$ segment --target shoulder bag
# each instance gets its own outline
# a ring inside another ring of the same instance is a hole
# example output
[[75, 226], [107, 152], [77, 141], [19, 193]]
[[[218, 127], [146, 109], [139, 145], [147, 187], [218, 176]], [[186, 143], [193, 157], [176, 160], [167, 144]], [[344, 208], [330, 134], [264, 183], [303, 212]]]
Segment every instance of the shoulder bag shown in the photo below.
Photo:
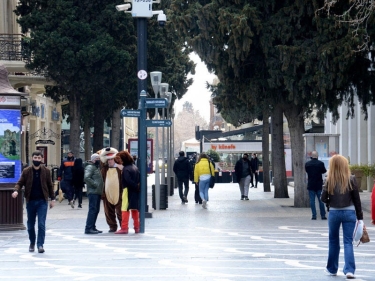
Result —
[[208, 162], [210, 171], [210, 177], [211, 175], [210, 180], [209, 187], [212, 188], [214, 187], [215, 183], [215, 176], [212, 176], [211, 164], [209, 160]]

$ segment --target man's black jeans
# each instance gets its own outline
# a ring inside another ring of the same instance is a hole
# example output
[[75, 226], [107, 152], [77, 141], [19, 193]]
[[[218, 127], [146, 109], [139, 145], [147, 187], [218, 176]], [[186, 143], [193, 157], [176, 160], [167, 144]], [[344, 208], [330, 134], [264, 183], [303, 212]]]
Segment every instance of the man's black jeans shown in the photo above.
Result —
[[[189, 178], [178, 178], [178, 181], [179, 195], [182, 201], [183, 201], [184, 196], [186, 199], [189, 191]], [[185, 187], [184, 193], [183, 190], [183, 184]]]

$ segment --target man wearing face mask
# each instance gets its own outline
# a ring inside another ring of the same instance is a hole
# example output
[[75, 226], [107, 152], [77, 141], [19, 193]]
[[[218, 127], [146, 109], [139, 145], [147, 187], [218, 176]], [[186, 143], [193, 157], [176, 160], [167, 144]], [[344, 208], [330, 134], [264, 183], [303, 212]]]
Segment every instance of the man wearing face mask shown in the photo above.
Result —
[[[27, 227], [30, 241], [29, 252], [35, 252], [35, 241], [37, 244], [38, 253], [44, 253], [44, 246], [46, 226], [46, 218], [48, 206], [48, 198], [51, 198], [50, 208], [53, 208], [55, 203], [55, 196], [52, 183], [50, 170], [49, 170], [43, 165], [41, 165], [42, 155], [40, 151], [36, 151], [32, 153], [32, 166], [25, 168], [22, 172], [20, 179], [16, 184], [11, 197], [16, 198], [19, 192], [24, 185], [25, 189], [24, 196], [26, 200], [27, 218]], [[35, 226], [37, 216], [38, 218], [38, 233], [36, 238]]]
[[241, 194], [241, 200], [249, 200], [248, 196], [249, 188], [252, 172], [251, 168], [251, 164], [248, 158], [248, 154], [244, 152], [243, 157], [243, 158], [238, 160], [236, 163], [235, 168], [235, 172], [239, 186]]
[[87, 186], [87, 195], [89, 202], [88, 212], [85, 230], [85, 234], [95, 234], [102, 233], [102, 231], [96, 229], [96, 222], [98, 214], [100, 210], [100, 206], [101, 198], [103, 192], [104, 186], [104, 182], [100, 170], [100, 155], [96, 153], [91, 156], [91, 161], [87, 161], [86, 164], [84, 174], [84, 180]]
[[74, 165], [75, 158], [73, 152], [69, 151], [66, 158], [62, 161], [59, 171], [58, 175], [58, 179], [63, 192], [64, 192], [66, 197], [69, 201], [69, 205], [73, 208], [74, 208], [73, 196], [74, 196], [74, 188], [72, 183], [73, 177], [72, 169]]

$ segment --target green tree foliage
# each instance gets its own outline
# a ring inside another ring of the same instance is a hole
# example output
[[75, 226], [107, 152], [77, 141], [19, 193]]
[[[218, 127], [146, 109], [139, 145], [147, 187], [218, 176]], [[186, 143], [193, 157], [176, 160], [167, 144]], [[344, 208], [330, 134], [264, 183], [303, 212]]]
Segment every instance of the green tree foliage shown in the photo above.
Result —
[[215, 162], [219, 162], [221, 161], [219, 153], [215, 150], [210, 149], [205, 153]]
[[[27, 45], [29, 49], [30, 60], [27, 67], [34, 70], [47, 73], [48, 77], [57, 82], [57, 87], [47, 89], [47, 93], [56, 100], [64, 98], [69, 99], [69, 120], [71, 124], [71, 136], [70, 141], [71, 149], [77, 153], [79, 148], [79, 128], [82, 124], [81, 119], [95, 127], [94, 140], [94, 150], [100, 149], [102, 145], [104, 120], [111, 117], [112, 112], [122, 106], [129, 108], [137, 108], [138, 104], [137, 85], [137, 55], [136, 20], [129, 14], [117, 12], [114, 7], [119, 1], [111, 0], [20, 0], [16, 10], [23, 33], [29, 32], [30, 38]], [[148, 64], [150, 69], [163, 71], [163, 80], [171, 85], [171, 90], [178, 98], [182, 97], [192, 80], [187, 78], [187, 74], [194, 71], [194, 65], [189, 59], [185, 42], [174, 34], [160, 28], [155, 20], [150, 19], [149, 23], [148, 58]]]
[[[23, 33], [29, 32], [31, 38], [28, 45], [31, 56], [27, 67], [39, 71], [47, 73], [48, 77], [57, 82], [58, 87], [47, 92], [56, 99], [63, 97], [67, 98], [70, 103], [69, 117], [71, 124], [70, 144], [72, 150], [78, 153], [79, 145], [79, 128], [81, 124], [81, 115], [91, 115], [95, 124], [103, 123], [105, 112], [110, 112], [114, 107], [119, 106], [119, 100], [124, 98], [124, 89], [120, 85], [126, 85], [126, 74], [134, 59], [135, 41], [133, 25], [127, 26], [123, 20], [129, 16], [114, 12], [115, 1], [109, 0], [94, 1], [82, 0], [57, 0], [41, 1], [33, 0], [29, 1], [20, 0], [16, 10]], [[110, 98], [111, 102], [104, 102]], [[128, 99], [135, 100], [134, 96]]]

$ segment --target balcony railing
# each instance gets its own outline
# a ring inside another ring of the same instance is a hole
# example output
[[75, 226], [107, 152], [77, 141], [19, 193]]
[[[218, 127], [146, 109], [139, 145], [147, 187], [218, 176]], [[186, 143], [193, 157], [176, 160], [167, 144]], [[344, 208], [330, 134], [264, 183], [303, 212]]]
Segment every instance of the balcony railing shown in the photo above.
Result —
[[[30, 62], [33, 58], [29, 46], [28, 42], [28, 38], [21, 34], [0, 34], [0, 60], [13, 61], [22, 61], [26, 63], [26, 64]], [[34, 76], [41, 76], [48, 77], [46, 70], [33, 70], [26, 73], [23, 75]]]
[[0, 34], [0, 60], [21, 61], [25, 61], [26, 59], [22, 51], [22, 39], [24, 36], [20, 34]]

